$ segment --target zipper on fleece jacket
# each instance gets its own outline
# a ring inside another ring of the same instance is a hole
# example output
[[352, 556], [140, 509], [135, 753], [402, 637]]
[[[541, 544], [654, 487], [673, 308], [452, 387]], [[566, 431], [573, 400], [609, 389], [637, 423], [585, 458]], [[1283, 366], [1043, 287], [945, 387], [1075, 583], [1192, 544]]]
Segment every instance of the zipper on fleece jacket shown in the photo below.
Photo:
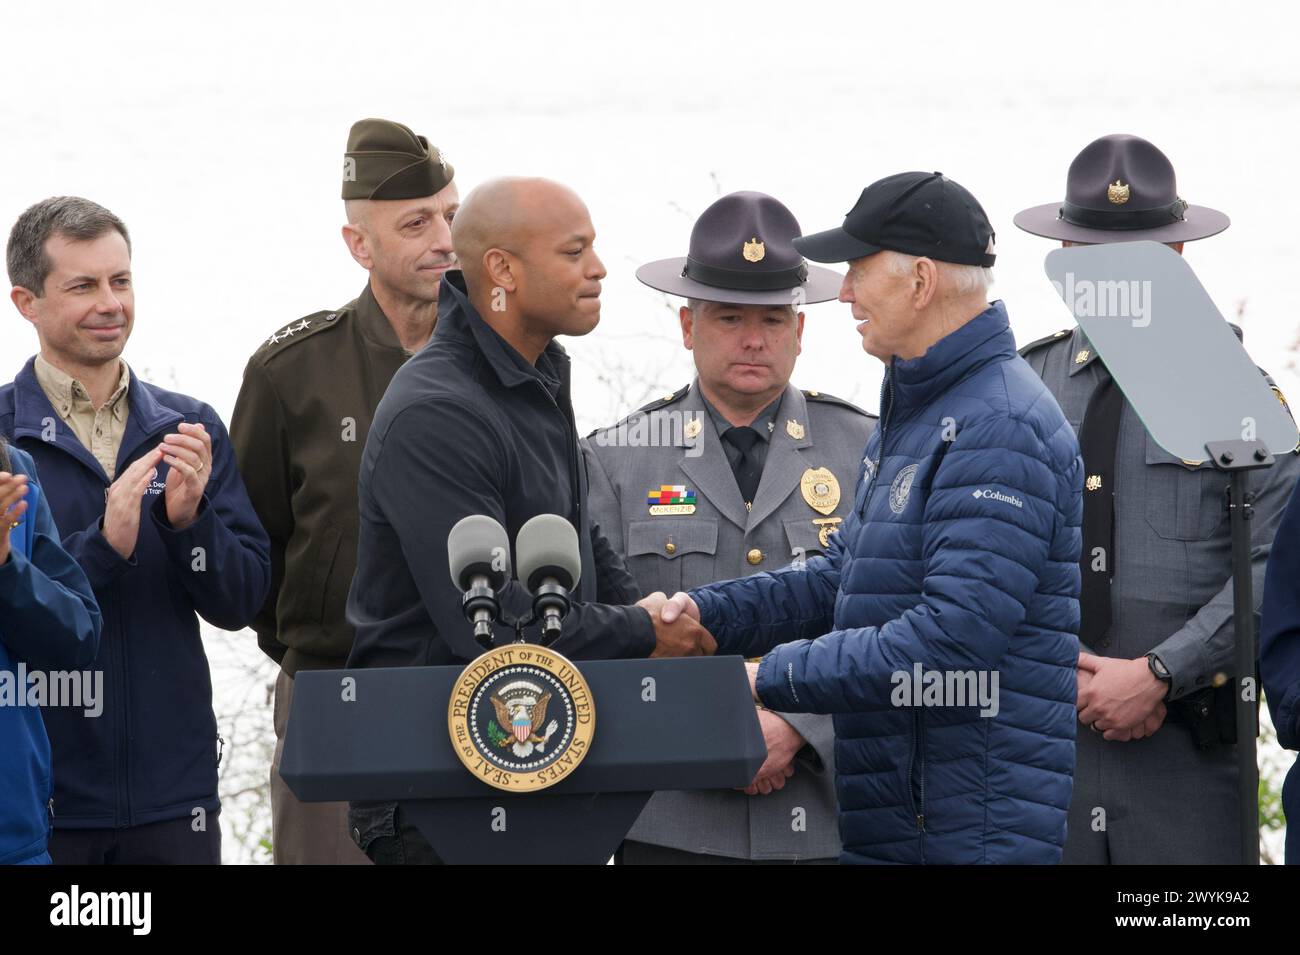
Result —
[[129, 731], [127, 724], [129, 713], [127, 684], [126, 637], [122, 616], [122, 585], [119, 579], [113, 583], [115, 611], [119, 640], [113, 642], [119, 644], [115, 662], [119, 671], [120, 699], [123, 703], [118, 708], [118, 725], [114, 740], [115, 762], [119, 786], [114, 802], [122, 808], [122, 825], [129, 827], [133, 825], [130, 791], [131, 784], [128, 747]]
[[[863, 499], [864, 509], [878, 477], [885, 454], [885, 446], [886, 432], [893, 405], [893, 358], [882, 381], [880, 402], [881, 412], [881, 424], [878, 432], [880, 437], [878, 453]], [[863, 516], [865, 520], [865, 510]]]
[[[922, 712], [919, 708], [914, 710], [912, 733], [913, 757], [909, 764], [908, 777], [910, 794], [912, 798], [917, 830], [921, 833], [925, 833], [924, 774], [925, 770], [924, 753], [924, 725], [922, 719]], [[881, 421], [879, 451], [871, 482], [868, 488], [868, 496], [881, 470], [886, 450], [887, 427], [892, 413], [894, 399], [893, 384], [895, 359], [891, 358], [881, 389]]]
[[909, 786], [913, 800], [917, 828], [919, 832], [925, 833], [925, 811], [924, 790], [925, 768], [925, 737], [922, 708], [914, 708], [912, 733], [913, 737], [913, 757], [909, 764]]

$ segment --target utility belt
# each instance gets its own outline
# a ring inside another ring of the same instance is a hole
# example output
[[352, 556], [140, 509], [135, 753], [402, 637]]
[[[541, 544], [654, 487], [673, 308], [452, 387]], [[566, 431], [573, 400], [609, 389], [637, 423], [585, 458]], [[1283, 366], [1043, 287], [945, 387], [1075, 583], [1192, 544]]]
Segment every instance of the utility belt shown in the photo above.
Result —
[[1230, 679], [1221, 686], [1203, 689], [1166, 703], [1166, 722], [1182, 724], [1190, 728], [1197, 749], [1208, 749], [1218, 745], [1234, 745], [1237, 740], [1235, 705], [1235, 689], [1238, 685], [1236, 680]]

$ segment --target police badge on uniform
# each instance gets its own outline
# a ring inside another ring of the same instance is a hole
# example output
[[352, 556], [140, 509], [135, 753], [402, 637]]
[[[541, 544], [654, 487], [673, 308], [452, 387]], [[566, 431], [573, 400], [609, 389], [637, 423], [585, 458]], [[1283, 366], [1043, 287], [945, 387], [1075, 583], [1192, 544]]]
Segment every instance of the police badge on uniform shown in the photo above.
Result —
[[452, 745], [463, 764], [478, 778], [495, 788], [515, 792], [529, 792], [547, 788], [567, 777], [585, 758], [594, 735], [595, 708], [587, 683], [573, 663], [551, 649], [533, 644], [515, 643], [486, 652], [469, 664], [458, 678], [449, 701], [448, 722]]
[[806, 502], [815, 510], [824, 515], [829, 515], [835, 510], [841, 498], [841, 490], [837, 479], [831, 471], [824, 467], [806, 469], [801, 478], [801, 492]]

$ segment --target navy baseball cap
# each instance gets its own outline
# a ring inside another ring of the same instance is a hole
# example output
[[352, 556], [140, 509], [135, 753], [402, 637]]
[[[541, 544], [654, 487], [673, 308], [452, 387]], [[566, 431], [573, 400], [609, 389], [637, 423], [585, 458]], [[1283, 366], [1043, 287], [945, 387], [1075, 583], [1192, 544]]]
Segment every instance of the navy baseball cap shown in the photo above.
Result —
[[843, 262], [887, 250], [957, 264], [991, 267], [994, 263], [994, 232], [982, 207], [970, 192], [941, 173], [907, 172], [885, 177], [865, 188], [853, 208], [847, 213], [843, 226], [794, 239], [793, 245], [808, 260], [825, 263]]

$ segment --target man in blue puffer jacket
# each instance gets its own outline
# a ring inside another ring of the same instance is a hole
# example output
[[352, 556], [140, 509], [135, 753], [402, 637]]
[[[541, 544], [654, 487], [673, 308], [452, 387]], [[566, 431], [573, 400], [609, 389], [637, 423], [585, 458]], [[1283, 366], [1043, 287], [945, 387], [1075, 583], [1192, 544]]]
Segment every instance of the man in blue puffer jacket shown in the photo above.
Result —
[[51, 748], [37, 703], [49, 701], [31, 699], [31, 672], [42, 672], [49, 686], [52, 671], [89, 667], [97, 652], [102, 619], [85, 573], [63, 548], [47, 502], [43, 499], [31, 457], [0, 439], [0, 865], [49, 863], [47, 844], [51, 825], [49, 805], [52, 797]]
[[853, 508], [824, 558], [676, 595], [660, 611], [669, 622], [683, 611], [697, 617], [717, 639], [719, 653], [767, 654], [749, 673], [757, 701], [778, 711], [835, 713], [837, 790], [844, 863], [1056, 863], [1064, 843], [1074, 760], [1082, 463], [1073, 431], [1045, 386], [1018, 354], [1003, 303], [986, 304], [994, 233], [975, 197], [938, 173], [902, 173], [868, 186], [841, 228], [795, 240], [797, 249], [814, 261], [850, 263], [839, 299], [851, 304], [865, 350], [889, 364], [882, 388], [881, 425], [869, 441]]

